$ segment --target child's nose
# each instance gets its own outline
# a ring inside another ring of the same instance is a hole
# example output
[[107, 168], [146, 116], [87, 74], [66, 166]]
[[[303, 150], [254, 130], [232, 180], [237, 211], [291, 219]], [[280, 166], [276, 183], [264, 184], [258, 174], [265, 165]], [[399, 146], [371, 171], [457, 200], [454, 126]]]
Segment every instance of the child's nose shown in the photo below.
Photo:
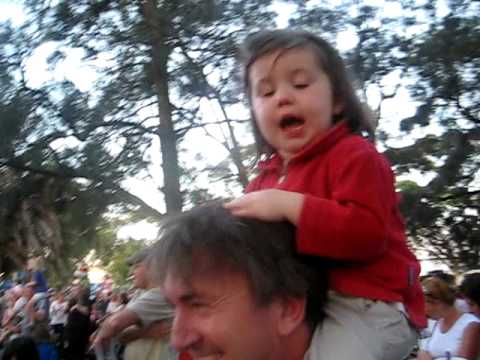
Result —
[[280, 89], [277, 92], [277, 106], [281, 107], [282, 106], [289, 105], [293, 103], [293, 94], [291, 90], [285, 87]]

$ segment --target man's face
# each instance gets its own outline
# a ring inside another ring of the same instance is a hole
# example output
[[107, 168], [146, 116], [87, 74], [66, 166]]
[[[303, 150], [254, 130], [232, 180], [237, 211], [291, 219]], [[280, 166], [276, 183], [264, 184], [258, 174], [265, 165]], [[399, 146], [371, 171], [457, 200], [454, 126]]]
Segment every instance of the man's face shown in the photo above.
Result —
[[145, 261], [142, 261], [132, 265], [133, 281], [133, 286], [136, 288], [141, 289], [145, 289], [147, 286], [147, 269], [148, 269]]
[[34, 287], [32, 286], [25, 286], [24, 289], [24, 297], [28, 298], [26, 299], [31, 299], [33, 297], [34, 293]]
[[252, 360], [282, 359], [282, 344], [278, 329], [280, 313], [280, 308], [276, 302], [266, 306], [258, 306], [254, 299], [245, 275], [237, 272], [223, 271], [201, 273], [195, 273], [188, 281], [169, 270], [163, 285], [164, 294], [175, 310], [171, 336], [171, 345], [179, 351], [186, 351], [195, 359], [209, 357], [209, 359]]
[[468, 298], [465, 299], [469, 309], [469, 312], [480, 318], [480, 305], [478, 304], [474, 301]]

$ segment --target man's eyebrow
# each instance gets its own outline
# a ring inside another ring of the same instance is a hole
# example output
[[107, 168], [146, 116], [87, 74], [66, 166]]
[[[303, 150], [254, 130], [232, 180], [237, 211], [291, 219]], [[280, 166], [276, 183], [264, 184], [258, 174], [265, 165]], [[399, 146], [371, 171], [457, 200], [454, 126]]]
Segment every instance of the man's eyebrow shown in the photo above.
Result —
[[191, 302], [199, 297], [198, 294], [194, 293], [193, 291], [190, 291], [183, 294], [179, 297], [179, 301], [184, 303], [188, 303]]

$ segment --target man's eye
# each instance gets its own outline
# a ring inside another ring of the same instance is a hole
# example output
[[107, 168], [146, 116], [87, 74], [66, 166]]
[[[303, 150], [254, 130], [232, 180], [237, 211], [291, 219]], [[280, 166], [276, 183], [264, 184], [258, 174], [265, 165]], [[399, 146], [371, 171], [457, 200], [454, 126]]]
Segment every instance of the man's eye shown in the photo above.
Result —
[[208, 305], [204, 302], [200, 301], [191, 301], [189, 304], [191, 308], [203, 308], [207, 306]]

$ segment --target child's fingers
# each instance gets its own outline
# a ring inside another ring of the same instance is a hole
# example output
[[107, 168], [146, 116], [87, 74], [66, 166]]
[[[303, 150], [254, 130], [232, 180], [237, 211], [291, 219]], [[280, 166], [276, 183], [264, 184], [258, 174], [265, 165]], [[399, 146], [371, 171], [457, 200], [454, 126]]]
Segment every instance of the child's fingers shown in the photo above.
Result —
[[234, 216], [243, 217], [252, 217], [251, 210], [250, 212], [249, 207], [245, 206], [242, 204], [235, 201], [235, 202], [224, 203], [224, 207]]
[[237, 211], [233, 211], [231, 212], [233, 216], [239, 217], [242, 218], [258, 218], [255, 214], [245, 210], [239, 210]]
[[243, 198], [238, 198], [231, 201], [224, 203], [223, 206], [227, 209], [231, 210], [231, 211], [239, 209], [244, 207], [244, 203]]
[[223, 203], [223, 207], [227, 209], [231, 210], [235, 208], [235, 204], [234, 201], [236, 200], [234, 200], [229, 202]]

